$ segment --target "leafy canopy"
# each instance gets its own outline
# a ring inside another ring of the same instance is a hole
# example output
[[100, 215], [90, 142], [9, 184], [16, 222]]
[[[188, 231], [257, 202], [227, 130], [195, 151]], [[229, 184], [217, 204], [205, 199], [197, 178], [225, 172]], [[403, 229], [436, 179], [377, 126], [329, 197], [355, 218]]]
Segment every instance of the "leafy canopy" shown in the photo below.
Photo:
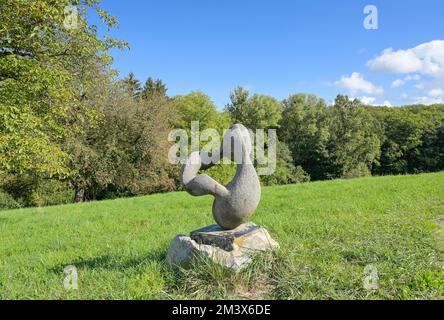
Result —
[[[126, 44], [106, 36], [101, 40], [98, 35], [96, 26], [88, 24], [87, 17], [88, 9], [95, 10], [109, 28], [116, 26], [117, 20], [99, 7], [100, 0], [43, 0], [39, 1], [17, 0], [0, 0], [0, 172], [16, 174], [32, 171], [39, 174], [63, 176], [69, 174], [67, 153], [62, 150], [60, 143], [68, 134], [75, 132], [81, 133], [84, 126], [94, 120], [97, 114], [87, 106], [86, 101], [98, 77], [111, 72], [110, 66], [111, 58], [107, 53], [110, 48], [115, 47], [123, 48]], [[68, 16], [67, 6], [76, 6], [79, 15]], [[66, 20], [72, 17], [78, 22], [67, 27]]]

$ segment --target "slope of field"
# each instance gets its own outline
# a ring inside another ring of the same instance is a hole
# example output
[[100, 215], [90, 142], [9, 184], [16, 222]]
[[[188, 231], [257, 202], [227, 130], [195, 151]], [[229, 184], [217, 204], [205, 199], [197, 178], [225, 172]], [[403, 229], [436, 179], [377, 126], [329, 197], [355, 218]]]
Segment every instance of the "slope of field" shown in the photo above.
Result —
[[[176, 233], [184, 233], [212, 223], [210, 197], [196, 198], [184, 193], [173, 193], [126, 199], [51, 207], [0, 212], [0, 299], [160, 299], [193, 298], [350, 299], [420, 299], [439, 298], [443, 296], [444, 278], [442, 259], [442, 241], [438, 236], [440, 218], [444, 213], [444, 173], [422, 175], [344, 180], [264, 188], [261, 203], [252, 220], [268, 229], [281, 246], [280, 252], [257, 257], [254, 264], [237, 275], [220, 267], [203, 262], [190, 271], [173, 271], [166, 264], [164, 259], [171, 240]], [[75, 265], [78, 270], [78, 290], [66, 291], [63, 284], [66, 265]], [[372, 265], [379, 277], [377, 290], [364, 289], [363, 280], [367, 277], [368, 265]]]

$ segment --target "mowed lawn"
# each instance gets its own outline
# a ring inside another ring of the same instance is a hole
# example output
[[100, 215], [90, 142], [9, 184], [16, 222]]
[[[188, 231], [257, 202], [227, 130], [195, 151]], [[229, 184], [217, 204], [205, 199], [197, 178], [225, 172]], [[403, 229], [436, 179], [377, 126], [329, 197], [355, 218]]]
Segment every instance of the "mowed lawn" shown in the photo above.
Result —
[[[171, 270], [164, 261], [171, 240], [177, 233], [188, 233], [193, 230], [213, 223], [211, 215], [212, 197], [193, 197], [185, 193], [173, 193], [134, 198], [44, 208], [26, 209], [0, 212], [0, 299], [184, 299], [255, 298], [286, 299], [441, 299], [444, 295], [443, 249], [444, 173], [410, 176], [384, 177], [333, 181], [263, 188], [261, 203], [252, 220], [268, 229], [281, 246], [280, 252], [256, 257], [252, 265], [238, 274], [203, 261], [189, 271]], [[78, 270], [78, 290], [65, 290], [63, 268], [68, 265], [75, 265]], [[378, 270], [378, 290], [366, 290], [363, 284], [368, 264]]]

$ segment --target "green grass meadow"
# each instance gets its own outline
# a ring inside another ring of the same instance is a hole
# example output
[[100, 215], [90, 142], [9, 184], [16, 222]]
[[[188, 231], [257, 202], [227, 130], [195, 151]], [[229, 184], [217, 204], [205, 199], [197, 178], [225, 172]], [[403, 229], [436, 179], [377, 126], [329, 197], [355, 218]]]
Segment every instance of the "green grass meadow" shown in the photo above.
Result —
[[[264, 254], [255, 258], [254, 263], [238, 274], [203, 260], [191, 270], [171, 270], [164, 260], [171, 240], [178, 233], [188, 233], [193, 230], [213, 223], [211, 212], [212, 197], [193, 197], [185, 193], [160, 194], [143, 197], [41, 208], [0, 211], [0, 299], [229, 299], [442, 299], [444, 294], [443, 251], [444, 173], [341, 180], [264, 188], [260, 206], [253, 216], [252, 221], [267, 228], [282, 248], [277, 252]], [[75, 265], [78, 270], [78, 290], [65, 290], [63, 268], [68, 265]], [[364, 289], [365, 267], [370, 264], [377, 268], [379, 279], [379, 290]]]

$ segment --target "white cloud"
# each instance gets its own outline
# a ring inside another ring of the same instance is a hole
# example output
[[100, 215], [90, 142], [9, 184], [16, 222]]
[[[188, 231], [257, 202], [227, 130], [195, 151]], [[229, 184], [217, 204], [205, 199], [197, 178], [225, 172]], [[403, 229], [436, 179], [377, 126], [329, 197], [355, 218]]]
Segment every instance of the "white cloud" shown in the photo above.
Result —
[[421, 79], [421, 76], [417, 74], [413, 75], [407, 75], [404, 80], [406, 81], [419, 80]]
[[434, 98], [426, 96], [421, 96], [423, 97], [417, 97], [413, 99], [413, 104], [425, 104], [423, 105], [437, 104], [444, 103], [444, 100], [441, 98]]
[[365, 80], [358, 72], [354, 72], [349, 76], [345, 75], [339, 80], [334, 83], [335, 86], [349, 90], [352, 95], [356, 95], [359, 91], [365, 94], [374, 95], [381, 95], [385, 92], [383, 88], [375, 85], [369, 81]]
[[392, 87], [396, 88], [399, 87], [403, 86], [405, 83], [405, 81], [401, 79], [397, 79], [392, 82]]
[[384, 106], [391, 107], [392, 107], [392, 104], [389, 102], [391, 101], [385, 100], [382, 105]]
[[435, 88], [435, 89], [430, 90], [428, 93], [429, 96], [433, 98], [438, 98], [444, 96], [444, 90], [439, 88]]
[[365, 105], [371, 105], [376, 99], [375, 97], [371, 97], [363, 96], [364, 97], [360, 97], [359, 100]]
[[390, 48], [384, 50], [381, 55], [372, 60], [368, 61], [367, 66], [373, 71], [378, 71], [398, 73], [411, 73], [416, 72], [420, 70], [422, 66], [421, 60], [415, 55], [415, 53], [409, 50], [402, 50], [394, 51]]
[[415, 86], [416, 89], [420, 90], [424, 90], [424, 83], [420, 82], [421, 83], [417, 83]]
[[[360, 96], [362, 97], [358, 97], [358, 98], [361, 102], [363, 105], [376, 106], [385, 106], [392, 107], [392, 104], [387, 100], [383, 100], [385, 101], [381, 104], [376, 102], [376, 97], [366, 96]], [[349, 98], [352, 99], [354, 99], [354, 97]]]
[[386, 100], [385, 99], [383, 103], [373, 103], [370, 105], [375, 106], [381, 106], [392, 107], [392, 103], [391, 105], [390, 101]]
[[403, 86], [406, 82], [411, 81], [417, 81], [421, 80], [421, 79], [420, 75], [416, 74], [414, 75], [408, 75], [402, 79], [397, 79], [392, 82], [392, 87], [395, 88]]
[[377, 71], [397, 73], [418, 73], [438, 77], [444, 76], [444, 40], [435, 40], [430, 42], [424, 43], [413, 48], [395, 51], [391, 48], [386, 49], [377, 57], [367, 62], [367, 66], [373, 71]]

